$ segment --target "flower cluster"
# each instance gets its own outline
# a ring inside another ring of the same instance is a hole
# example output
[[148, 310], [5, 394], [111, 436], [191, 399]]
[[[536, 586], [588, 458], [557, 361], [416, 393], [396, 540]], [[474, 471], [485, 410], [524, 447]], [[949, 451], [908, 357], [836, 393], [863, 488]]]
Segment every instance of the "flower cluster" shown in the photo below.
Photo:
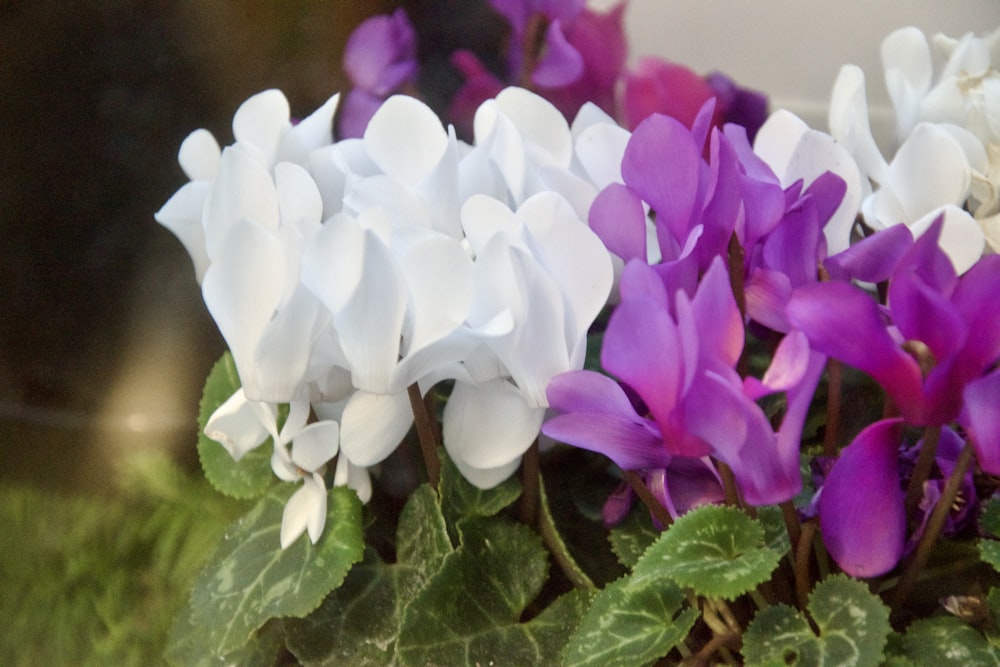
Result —
[[[886, 160], [871, 135], [861, 70], [845, 66], [834, 87], [828, 135], [782, 109], [763, 119], [762, 99], [718, 75], [706, 79], [664, 61], [645, 60], [623, 73], [622, 4], [601, 14], [581, 1], [490, 0], [510, 29], [504, 73], [490, 73], [471, 51], [453, 54], [465, 83], [450, 103], [451, 125], [417, 97], [417, 35], [403, 11], [365, 22], [350, 41], [345, 62], [355, 89], [295, 123], [283, 94], [273, 89], [248, 98], [233, 118], [234, 143], [223, 148], [203, 129], [185, 139], [178, 160], [190, 180], [155, 214], [188, 248], [205, 301], [230, 350], [241, 388], [205, 410], [204, 431], [237, 461], [270, 451], [270, 471], [298, 489], [263, 490], [252, 522], [235, 533], [254, 539], [279, 525], [282, 565], [307, 571], [316, 557], [329, 581], [257, 616], [214, 648], [222, 656], [270, 618], [314, 609], [362, 557], [370, 567], [342, 594], [358, 596], [317, 624], [288, 625], [290, 639], [346, 620], [373, 589], [396, 600], [394, 614], [375, 631], [401, 664], [424, 664], [439, 622], [457, 660], [471, 660], [475, 642], [507, 623], [523, 615], [532, 549], [543, 541], [570, 583], [589, 594], [544, 601], [572, 636], [521, 626], [531, 647], [514, 661], [594, 664], [594, 646], [614, 644], [616, 664], [647, 664], [671, 652], [693, 653], [679, 638], [648, 649], [615, 644], [622, 637], [663, 636], [664, 614], [676, 635], [704, 643], [695, 659], [738, 650], [748, 664], [772, 664], [820, 650], [838, 632], [865, 649], [859, 664], [878, 664], [890, 635], [888, 608], [854, 577], [872, 578], [898, 613], [940, 536], [1000, 535], [1000, 500], [989, 523], [976, 521], [1000, 482], [1000, 256], [994, 254], [1000, 217], [1000, 76], [995, 58], [1000, 35], [933, 40], [945, 66], [934, 76], [932, 51], [922, 33], [910, 27], [891, 34], [882, 45], [887, 81], [896, 111], [898, 150]], [[600, 572], [601, 592], [560, 538], [543, 477], [570, 479], [564, 461], [590, 461], [609, 484], [600, 531], [615, 525], [615, 556], [630, 573]], [[398, 518], [394, 566], [365, 551], [359, 510], [381, 491], [372, 480], [415, 425], [429, 485], [414, 485]], [[498, 613], [442, 611], [443, 591], [472, 589], [488, 557]], [[226, 610], [236, 552], [219, 566], [219, 594], [195, 609]], [[841, 414], [846, 378], [875, 398], [849, 421]], [[788, 535], [766, 535], [761, 518], [779, 505]], [[745, 594], [758, 612], [741, 620], [724, 603]], [[791, 567], [789, 585], [763, 589], [782, 559]], [[784, 604], [794, 599], [822, 631], [818, 639], [806, 619]], [[817, 583], [812, 573], [830, 569], [828, 554], [842, 573]], [[835, 599], [851, 613], [815, 617]], [[438, 437], [452, 464], [438, 477]], [[267, 594], [283, 597], [284, 579], [269, 583]], [[637, 495], [653, 519], [630, 509]], [[510, 520], [521, 487], [520, 525]], [[632, 605], [625, 621], [607, 612]], [[523, 484], [505, 483], [524, 465]]]
[[[459, 137], [473, 137], [473, 118], [480, 105], [510, 86], [519, 86], [540, 94], [557, 107], [567, 119], [573, 119], [581, 107], [589, 102], [622, 121], [630, 129], [654, 112], [674, 116], [689, 126], [702, 105], [710, 99], [717, 100], [713, 121], [718, 127], [729, 121], [744, 126], [752, 139], [767, 116], [767, 98], [761, 93], [743, 88], [719, 71], [703, 77], [684, 66], [652, 55], [641, 58], [632, 69], [626, 69], [627, 50], [622, 19], [628, 3], [623, 0], [598, 8], [583, 0], [488, 0], [495, 18], [506, 27], [503, 64], [496, 72], [485, 65], [479, 54], [464, 47], [451, 52], [447, 59], [461, 83], [455, 91], [448, 91], [441, 116], [455, 126]], [[352, 34], [345, 49], [344, 68], [352, 84], [339, 115], [338, 134], [342, 137], [359, 137], [381, 102], [395, 92], [420, 96], [420, 64], [417, 57], [419, 36], [402, 8], [390, 15], [379, 15], [366, 20]]]
[[[921, 30], [910, 26], [893, 32], [883, 41], [881, 51], [886, 83], [895, 113], [895, 140], [898, 146], [888, 160], [880, 151], [871, 133], [866, 97], [864, 72], [855, 65], [844, 65], [834, 85], [829, 113], [831, 135], [852, 153], [866, 178], [861, 211], [867, 224], [876, 230], [905, 222], [917, 236], [925, 232], [936, 218], [944, 216], [941, 244], [961, 274], [978, 260], [987, 242], [994, 251], [1000, 249], [1000, 75], [998, 56], [1000, 29], [983, 38], [969, 33], [958, 40], [937, 34], [930, 45]], [[935, 61], [944, 61], [935, 77]]]
[[[510, 88], [478, 108], [475, 145], [461, 143], [420, 100], [394, 96], [380, 105], [361, 138], [333, 142], [330, 129], [338, 97], [293, 126], [286, 99], [278, 90], [265, 91], [244, 102], [233, 119], [235, 142], [221, 151], [211, 134], [199, 129], [181, 147], [180, 162], [190, 179], [155, 216], [182, 240], [192, 256], [207, 305], [233, 355], [243, 387], [212, 416], [206, 431], [237, 459], [272, 437], [274, 473], [285, 480], [303, 479], [303, 489], [289, 502], [281, 540], [287, 545], [307, 527], [314, 542], [322, 530], [325, 507], [324, 467], [338, 454], [334, 483], [352, 485], [364, 499], [371, 493], [367, 470], [389, 456], [414, 422], [409, 393], [416, 387], [420, 397], [441, 380], [455, 381], [443, 419], [443, 444], [467, 478], [487, 488], [509, 477], [538, 433], [547, 404], [544, 387], [553, 375], [582, 366], [588, 328], [606, 302], [613, 280], [609, 254], [583, 218], [598, 190], [617, 176], [624, 132], [595, 107], [586, 106], [571, 129], [553, 105], [526, 90]], [[276, 404], [290, 403], [290, 413], [279, 429]]]

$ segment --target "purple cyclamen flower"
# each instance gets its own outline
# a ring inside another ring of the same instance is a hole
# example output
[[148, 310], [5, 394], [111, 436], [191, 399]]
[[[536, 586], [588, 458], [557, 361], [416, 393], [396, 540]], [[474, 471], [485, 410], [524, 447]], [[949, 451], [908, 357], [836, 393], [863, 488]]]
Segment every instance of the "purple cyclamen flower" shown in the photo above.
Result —
[[[745, 335], [742, 319], [730, 288], [724, 261], [715, 259], [692, 297], [677, 285], [667, 285], [661, 276], [644, 262], [633, 260], [627, 265], [621, 281], [621, 302], [612, 314], [604, 339], [601, 364], [639, 396], [649, 413], [640, 415], [618, 382], [588, 371], [558, 376], [548, 386], [549, 405], [565, 413], [549, 421], [542, 430], [551, 437], [607, 455], [625, 469], [669, 468], [675, 457], [697, 460], [711, 455], [731, 466], [746, 501], [754, 505], [777, 503], [791, 498], [802, 488], [798, 464], [799, 441], [808, 405], [823, 368], [823, 357], [810, 351], [804, 337], [797, 333], [785, 338], [764, 378], [742, 381], [734, 368], [742, 352]], [[774, 431], [756, 399], [773, 392], [787, 392], [788, 407], [779, 432]]]
[[[988, 256], [960, 278], [936, 242], [942, 225], [939, 219], [906, 253], [895, 268], [890, 279], [887, 308], [881, 308], [867, 293], [849, 284], [837, 282], [811, 284], [795, 291], [786, 310], [788, 321], [807, 335], [812, 348], [868, 373], [883, 386], [904, 418], [915, 425], [943, 425], [955, 421], [966, 408], [963, 419], [971, 424], [991, 419], [988, 402], [980, 399], [980, 393], [995, 395], [988, 373], [1000, 358], [1000, 256]], [[977, 444], [993, 439], [990, 428], [979, 426]]]
[[416, 33], [404, 10], [400, 8], [390, 15], [374, 16], [361, 23], [351, 34], [346, 45], [343, 60], [345, 71], [354, 87], [345, 97], [340, 112], [338, 123], [338, 133], [341, 138], [361, 137], [371, 118], [384, 100], [415, 79], [418, 69]]

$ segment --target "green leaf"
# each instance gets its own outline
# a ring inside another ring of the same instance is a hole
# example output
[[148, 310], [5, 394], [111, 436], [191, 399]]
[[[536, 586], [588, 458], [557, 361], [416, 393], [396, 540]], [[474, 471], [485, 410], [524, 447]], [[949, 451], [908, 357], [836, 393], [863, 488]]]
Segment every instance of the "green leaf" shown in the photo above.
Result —
[[643, 554], [661, 534], [654, 526], [647, 510], [642, 506], [637, 505], [633, 507], [627, 518], [620, 524], [611, 529], [609, 537], [612, 548], [620, 563], [627, 568], [632, 568]]
[[279, 537], [283, 510], [288, 497], [298, 488], [291, 484], [279, 486], [260, 500], [248, 514], [230, 526], [218, 550], [196, 581], [191, 602], [191, 626], [198, 635], [196, 643], [211, 655], [224, 656], [246, 645], [252, 633], [272, 618], [288, 616], [302, 617], [314, 610], [331, 590], [340, 585], [353, 564], [361, 560], [363, 552], [360, 515], [361, 504], [354, 491], [345, 487], [336, 487], [329, 491], [327, 520], [322, 536], [314, 546], [305, 534], [283, 551], [280, 546]]
[[203, 431], [212, 414], [241, 387], [240, 380], [231, 354], [227, 351], [213, 367], [207, 379], [200, 404], [198, 425], [199, 431], [197, 447], [200, 461], [206, 477], [213, 486], [222, 493], [238, 499], [250, 499], [262, 496], [275, 482], [270, 463], [272, 441], [269, 437], [262, 445], [250, 451], [238, 461], [234, 461], [228, 451], [219, 443], [207, 437]]
[[983, 502], [980, 518], [980, 526], [983, 532], [994, 537], [1000, 537], [1000, 498], [993, 497]]
[[442, 447], [439, 452], [442, 465], [440, 484], [441, 505], [450, 535], [457, 537], [456, 523], [464, 517], [483, 517], [494, 516], [517, 500], [521, 492], [521, 485], [516, 477], [509, 478], [492, 489], [480, 489], [466, 480]]
[[540, 665], [557, 664], [559, 654], [586, 606], [586, 595], [576, 591], [562, 596], [535, 618], [525, 623], [519, 622], [524, 610], [540, 591], [547, 577], [546, 555], [537, 535], [526, 526], [495, 517], [466, 519], [460, 523], [461, 546], [446, 557], [440, 570], [406, 607], [397, 644], [397, 656], [403, 665], [422, 667], [426, 665]]
[[778, 552], [765, 546], [765, 534], [761, 525], [736, 508], [709, 504], [693, 510], [681, 517], [647, 550], [633, 569], [634, 575], [640, 579], [669, 577], [682, 586], [692, 588], [697, 595], [713, 598], [734, 599], [768, 579], [782, 557]]
[[696, 609], [681, 610], [685, 598], [681, 588], [671, 581], [646, 579], [640, 583], [630, 576], [611, 583], [596, 595], [579, 626], [570, 639], [565, 652], [565, 665], [573, 667], [630, 667], [651, 662], [666, 655], [687, 636], [699, 615]]
[[350, 665], [358, 667], [387, 667], [398, 664], [394, 655], [403, 609], [439, 569], [444, 558], [452, 549], [435, 491], [425, 483], [411, 495], [401, 514], [397, 534], [397, 563], [385, 564], [374, 550], [368, 549], [363, 562], [352, 569], [342, 585], [333, 592], [314, 613], [303, 619], [287, 619], [285, 625], [289, 650], [306, 665]]
[[904, 637], [904, 646], [907, 656], [919, 667], [940, 667], [944, 665], [1000, 665], [1000, 651], [989, 643], [980, 633], [953, 616], [942, 616], [919, 620], [910, 625]]
[[560, 564], [567, 577], [574, 586], [585, 590], [592, 591], [596, 589], [594, 583], [574, 559], [557, 528], [549, 503], [542, 475], [538, 474], [539, 492], [539, 528], [550, 551]]
[[747, 666], [793, 665], [810, 666], [815, 665], [873, 667], [881, 664], [885, 647], [891, 630], [889, 623], [889, 609], [860, 582], [841, 575], [834, 575], [819, 583], [809, 597], [808, 610], [819, 632], [818, 636], [812, 629], [808, 619], [800, 612], [786, 605], [776, 605], [762, 610], [753, 620], [744, 635], [743, 653]]

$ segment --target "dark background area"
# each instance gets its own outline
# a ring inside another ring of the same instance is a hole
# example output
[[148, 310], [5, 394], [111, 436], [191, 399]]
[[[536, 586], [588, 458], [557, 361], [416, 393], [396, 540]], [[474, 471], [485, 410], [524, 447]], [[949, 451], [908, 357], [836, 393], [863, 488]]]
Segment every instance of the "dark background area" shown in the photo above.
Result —
[[[347, 36], [366, 16], [391, 10], [400, 3], [302, 0], [262, 2], [248, 0], [168, 1], [92, 1], [25, 0], [0, 2], [0, 456], [0, 479], [91, 491], [107, 487], [115, 459], [134, 447], [169, 447], [187, 464], [194, 465], [195, 420], [202, 381], [225, 347], [203, 305], [188, 255], [171, 233], [154, 222], [152, 215], [186, 179], [175, 160], [182, 138], [200, 126], [213, 131], [222, 146], [232, 141], [230, 118], [242, 100], [265, 88], [280, 87], [289, 98], [293, 115], [306, 115], [347, 84], [340, 62]], [[429, 63], [421, 84], [456, 85], [444, 56], [458, 43], [496, 51], [500, 35], [483, 2], [443, 0], [404, 3], [419, 32], [423, 59]]]

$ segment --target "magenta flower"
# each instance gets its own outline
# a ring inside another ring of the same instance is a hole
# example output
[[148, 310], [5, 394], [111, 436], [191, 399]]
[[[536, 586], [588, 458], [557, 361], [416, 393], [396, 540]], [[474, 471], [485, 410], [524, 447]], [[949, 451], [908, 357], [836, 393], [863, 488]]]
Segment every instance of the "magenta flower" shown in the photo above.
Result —
[[960, 279], [936, 241], [942, 224], [940, 220], [918, 239], [895, 267], [890, 280], [887, 308], [881, 308], [867, 293], [847, 283], [836, 282], [807, 285], [795, 291], [786, 310], [789, 322], [806, 333], [812, 348], [868, 373], [884, 387], [904, 418], [914, 425], [943, 425], [955, 421], [962, 411], [967, 390], [972, 400], [966, 420], [983, 420], [979, 391], [989, 392], [989, 379], [981, 377], [993, 368], [1000, 357], [1000, 310], [996, 306], [1000, 297], [1000, 256], [985, 257]]
[[345, 97], [341, 107], [338, 122], [338, 133], [341, 138], [361, 137], [369, 121], [383, 101], [415, 79], [418, 70], [416, 40], [416, 34], [404, 10], [400, 8], [390, 15], [374, 16], [361, 23], [351, 34], [346, 45], [343, 60], [345, 71], [354, 87]]
[[466, 81], [452, 99], [447, 116], [448, 120], [456, 125], [460, 135], [470, 136], [472, 114], [480, 103], [508, 85], [516, 85], [534, 90], [550, 101], [569, 119], [573, 118], [584, 103], [592, 102], [611, 115], [615, 110], [615, 87], [627, 56], [623, 22], [625, 2], [620, 2], [603, 13], [587, 8], [583, 0], [491, 0], [490, 4], [510, 25], [510, 35], [506, 50], [506, 71], [498, 75], [490, 72], [471, 51], [457, 51], [450, 60]]
[[[733, 298], [724, 261], [717, 259], [710, 266], [693, 296], [640, 261], [630, 261], [621, 279], [621, 300], [608, 323], [602, 351], [602, 365], [639, 396], [648, 415], [639, 413], [618, 382], [595, 373], [583, 371], [555, 377], [547, 390], [550, 405], [564, 414], [549, 421], [542, 430], [551, 437], [607, 455], [624, 469], [668, 469], [676, 458], [699, 460], [710, 455], [730, 465], [747, 502], [756, 505], [778, 503], [795, 495], [801, 488], [798, 463], [799, 440], [808, 404], [823, 367], [822, 356], [811, 353], [802, 335], [786, 337], [764, 379], [742, 381], [734, 368], [740, 356], [745, 335], [742, 318]], [[779, 391], [788, 392], [788, 409], [777, 434], [755, 399]]]

